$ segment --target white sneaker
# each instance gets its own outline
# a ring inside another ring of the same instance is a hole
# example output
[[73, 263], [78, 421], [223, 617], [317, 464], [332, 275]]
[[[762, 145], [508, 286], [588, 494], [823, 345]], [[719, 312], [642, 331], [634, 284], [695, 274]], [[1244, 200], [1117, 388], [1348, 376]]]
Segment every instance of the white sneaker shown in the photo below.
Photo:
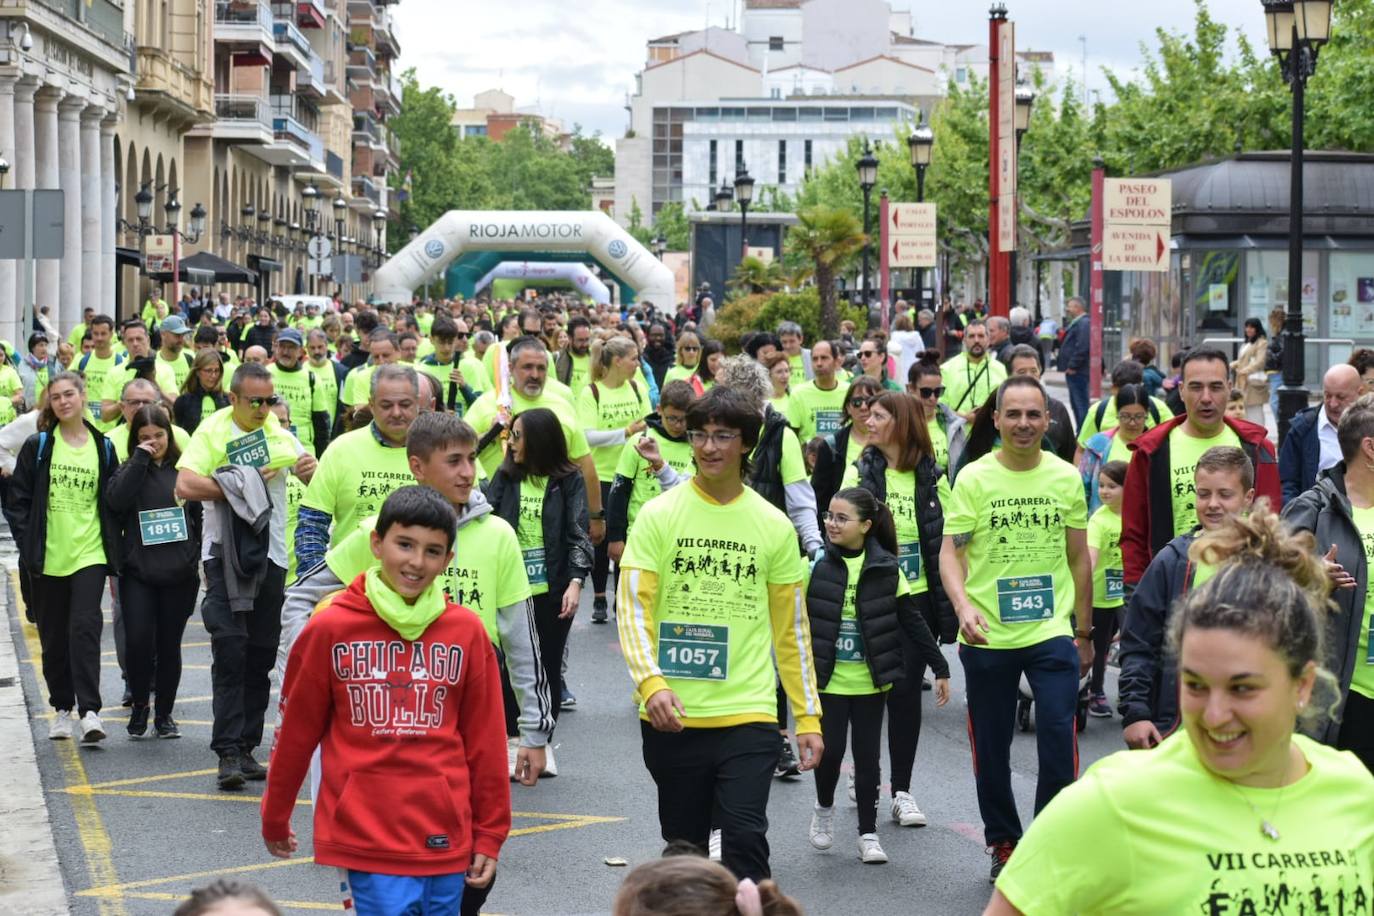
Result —
[[717, 862], [721, 862], [721, 831], [718, 829], [712, 829], [708, 839], [708, 857], [710, 861]]
[[816, 849], [825, 850], [830, 848], [833, 844], [834, 835], [833, 831], [834, 811], [833, 807], [827, 808], [815, 805], [809, 831], [809, 838], [811, 843]]
[[508, 737], [508, 764], [509, 776], [511, 781], [517, 781], [516, 771], [517, 757], [519, 746], [519, 737]]
[[855, 778], [852, 769], [847, 776], [847, 792], [848, 798], [851, 803], [856, 803], [857, 801], [855, 785]]
[[545, 767], [539, 778], [552, 778], [557, 777], [558, 773], [554, 757], [554, 746], [550, 743], [545, 747], [546, 757], [546, 762]]
[[859, 857], [864, 864], [888, 864], [888, 857], [880, 845], [878, 836], [874, 833], [860, 835], [858, 842]]
[[54, 740], [71, 740], [74, 733], [74, 725], [71, 710], [54, 710], [54, 717], [49, 730], [49, 739]]
[[106, 736], [100, 717], [93, 711], [88, 711], [80, 720], [83, 743], [94, 743], [104, 740]]
[[925, 827], [929, 821], [908, 792], [896, 792], [893, 797], [891, 804], [891, 814], [893, 821], [904, 827]]

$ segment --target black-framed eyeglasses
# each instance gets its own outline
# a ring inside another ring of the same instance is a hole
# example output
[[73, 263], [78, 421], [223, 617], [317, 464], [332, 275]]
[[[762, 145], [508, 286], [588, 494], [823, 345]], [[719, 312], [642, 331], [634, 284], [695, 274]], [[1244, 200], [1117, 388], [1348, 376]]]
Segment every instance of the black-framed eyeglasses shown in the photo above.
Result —
[[264, 397], [250, 397], [245, 399], [250, 406], [255, 409], [260, 409], [264, 406], [276, 406], [282, 402], [281, 396], [275, 395]]
[[872, 397], [858, 396], [850, 399], [848, 403], [850, 407], [859, 409], [868, 407], [877, 399]]
[[917, 390], [921, 398], [937, 398], [943, 396], [946, 390], [945, 386], [939, 386], [934, 388], [921, 386]]

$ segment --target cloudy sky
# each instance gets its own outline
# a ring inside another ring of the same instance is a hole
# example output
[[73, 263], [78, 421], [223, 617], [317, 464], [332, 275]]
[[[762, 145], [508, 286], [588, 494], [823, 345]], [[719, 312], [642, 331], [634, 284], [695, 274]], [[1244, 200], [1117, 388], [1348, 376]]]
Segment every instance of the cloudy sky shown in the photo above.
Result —
[[[611, 138], [621, 136], [626, 124], [625, 97], [644, 62], [647, 39], [712, 24], [721, 26], [734, 0], [405, 0], [394, 8], [402, 67], [416, 67], [421, 84], [439, 85], [465, 106], [476, 92], [499, 87], [515, 96], [517, 107], [533, 109]], [[1156, 27], [1191, 32], [1195, 11], [1195, 0], [1152, 0], [1142, 3], [1114, 3], [1103, 0], [1007, 0], [1010, 15], [1016, 22], [1019, 48], [1055, 51], [1061, 78], [1081, 80], [1084, 47], [1079, 36], [1086, 37], [1089, 89], [1107, 89], [1101, 68], [1128, 73], [1140, 63], [1140, 43], [1153, 44]], [[914, 11], [917, 37], [950, 43], [983, 43], [987, 36], [986, 2], [978, 0], [892, 0], [894, 8]], [[1213, 17], [1246, 32], [1257, 47], [1264, 44], [1263, 16], [1258, 0], [1206, 0]]]

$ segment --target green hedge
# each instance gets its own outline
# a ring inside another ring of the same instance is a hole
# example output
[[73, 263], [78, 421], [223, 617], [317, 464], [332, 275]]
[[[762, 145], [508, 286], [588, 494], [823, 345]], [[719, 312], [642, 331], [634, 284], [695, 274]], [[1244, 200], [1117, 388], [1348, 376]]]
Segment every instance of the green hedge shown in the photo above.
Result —
[[[719, 311], [716, 321], [710, 330], [712, 336], [721, 341], [729, 352], [739, 352], [740, 339], [751, 331], [774, 330], [783, 321], [794, 321], [802, 327], [807, 347], [816, 340], [820, 332], [820, 306], [818, 289], [812, 285], [797, 291], [743, 296], [730, 301]], [[839, 306], [840, 320], [853, 320], [860, 329], [865, 327], [866, 318], [861, 307], [847, 305], [841, 300]]]

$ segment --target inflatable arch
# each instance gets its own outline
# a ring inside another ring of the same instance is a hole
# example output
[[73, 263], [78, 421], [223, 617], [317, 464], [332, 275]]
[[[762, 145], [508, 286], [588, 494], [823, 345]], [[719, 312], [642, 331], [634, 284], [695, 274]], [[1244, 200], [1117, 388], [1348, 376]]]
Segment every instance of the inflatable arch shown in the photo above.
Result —
[[533, 252], [546, 251], [585, 253], [596, 259], [633, 291], [637, 301], [650, 302], [668, 312], [675, 307], [674, 274], [603, 211], [450, 211], [419, 235], [373, 273], [374, 296], [387, 303], [410, 303], [415, 289], [442, 276], [448, 265], [458, 256], [467, 251]]
[[546, 282], [560, 280], [569, 282], [582, 293], [590, 297], [596, 304], [610, 304], [610, 292], [606, 285], [584, 264], [576, 262], [544, 263], [521, 261], [507, 261], [497, 265], [475, 284], [476, 291], [484, 289], [497, 279], [514, 279]]

